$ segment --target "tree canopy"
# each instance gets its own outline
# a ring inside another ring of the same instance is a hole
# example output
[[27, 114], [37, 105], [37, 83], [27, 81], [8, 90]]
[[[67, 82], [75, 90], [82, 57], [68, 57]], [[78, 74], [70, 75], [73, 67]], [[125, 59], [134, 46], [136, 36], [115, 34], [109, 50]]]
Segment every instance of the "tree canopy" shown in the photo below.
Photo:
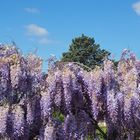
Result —
[[94, 68], [96, 65], [99, 66], [103, 63], [104, 58], [109, 56], [110, 54], [111, 53], [105, 50], [100, 48], [100, 45], [95, 42], [94, 38], [89, 37], [84, 35], [83, 33], [82, 36], [76, 38], [72, 40], [72, 42], [70, 46], [69, 47], [69, 51], [62, 54], [62, 58], [61, 61], [68, 62], [76, 62], [81, 63], [91, 68]]

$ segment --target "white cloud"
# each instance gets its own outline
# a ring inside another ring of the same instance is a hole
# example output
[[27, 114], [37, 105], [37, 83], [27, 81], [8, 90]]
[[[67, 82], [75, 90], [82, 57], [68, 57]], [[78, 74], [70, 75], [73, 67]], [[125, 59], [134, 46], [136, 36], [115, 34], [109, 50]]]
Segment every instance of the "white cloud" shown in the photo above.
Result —
[[135, 3], [132, 5], [132, 7], [137, 14], [138, 15], [140, 16], [140, 1]]
[[25, 10], [26, 12], [35, 14], [40, 12], [39, 9], [35, 8], [25, 8]]
[[43, 37], [48, 35], [48, 33], [47, 29], [42, 27], [35, 24], [30, 24], [26, 26], [26, 29], [27, 35], [37, 37]]
[[26, 35], [28, 35], [30, 40], [31, 41], [38, 44], [43, 45], [53, 44], [57, 44], [60, 42], [56, 41], [55, 41], [49, 38], [49, 33], [46, 28], [39, 26], [35, 24], [30, 24], [26, 26], [25, 27], [26, 31]]

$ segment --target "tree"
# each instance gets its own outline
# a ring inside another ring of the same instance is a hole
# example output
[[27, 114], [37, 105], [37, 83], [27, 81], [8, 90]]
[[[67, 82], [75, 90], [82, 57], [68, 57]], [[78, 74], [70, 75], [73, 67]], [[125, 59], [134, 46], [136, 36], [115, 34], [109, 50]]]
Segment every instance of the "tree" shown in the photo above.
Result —
[[83, 33], [82, 36], [76, 38], [72, 40], [72, 42], [70, 46], [69, 51], [62, 54], [62, 58], [61, 61], [68, 62], [76, 62], [81, 63], [91, 68], [93, 68], [96, 66], [94, 65], [100, 66], [103, 62], [104, 58], [110, 55], [110, 52], [107, 51], [103, 49], [101, 49], [99, 44], [96, 44], [94, 38], [89, 37], [84, 35]]

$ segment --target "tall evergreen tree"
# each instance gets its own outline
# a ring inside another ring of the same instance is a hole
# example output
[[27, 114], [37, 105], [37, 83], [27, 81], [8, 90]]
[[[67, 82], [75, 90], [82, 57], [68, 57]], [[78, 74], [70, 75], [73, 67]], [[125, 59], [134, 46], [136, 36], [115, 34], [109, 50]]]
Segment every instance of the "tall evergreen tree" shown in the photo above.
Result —
[[76, 38], [72, 40], [72, 42], [70, 46], [69, 51], [62, 54], [62, 58], [61, 60], [65, 62], [76, 62], [81, 63], [91, 68], [94, 68], [96, 64], [97, 65], [100, 66], [102, 64], [105, 57], [110, 55], [110, 52], [107, 51], [103, 49], [101, 49], [99, 44], [96, 44], [94, 38], [89, 37], [84, 35], [83, 33], [82, 36]]

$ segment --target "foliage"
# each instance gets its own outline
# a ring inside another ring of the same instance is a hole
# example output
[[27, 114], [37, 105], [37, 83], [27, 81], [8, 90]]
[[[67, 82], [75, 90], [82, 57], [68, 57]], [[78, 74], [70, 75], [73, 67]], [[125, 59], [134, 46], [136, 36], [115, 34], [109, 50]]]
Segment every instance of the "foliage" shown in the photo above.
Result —
[[[137, 140], [140, 136], [140, 91], [140, 61], [135, 58], [134, 54], [126, 50], [122, 54], [122, 56], [118, 63], [118, 67], [114, 69], [114, 63], [106, 58], [103, 68], [99, 67], [95, 67], [95, 69], [89, 72], [86, 71], [75, 63], [51, 63], [56, 66], [51, 66], [46, 78], [41, 71], [42, 60], [36, 56], [30, 54], [28, 57], [24, 57], [14, 46], [2, 45], [0, 47], [0, 104], [1, 102], [0, 111], [1, 112], [0, 119], [0, 139], [9, 139], [13, 140], [24, 139], [28, 140], [35, 138], [39, 140], [80, 140], [91, 139], [98, 140], [96, 139], [113, 140]], [[106, 125], [104, 128], [100, 123], [102, 120]]]
[[109, 52], [103, 49], [101, 49], [99, 44], [96, 44], [94, 38], [88, 37], [84, 35], [83, 35], [79, 37], [78, 37], [74, 39], [73, 39], [68, 52], [64, 53], [63, 52], [62, 61], [65, 62], [77, 62], [85, 65], [91, 68], [94, 68], [96, 65], [99, 66], [103, 64], [104, 58], [109, 56], [110, 54]]
[[61, 112], [57, 111], [53, 112], [52, 116], [53, 114], [53, 118], [54, 118], [62, 122], [64, 122], [64, 118], [65, 119], [63, 114]]

